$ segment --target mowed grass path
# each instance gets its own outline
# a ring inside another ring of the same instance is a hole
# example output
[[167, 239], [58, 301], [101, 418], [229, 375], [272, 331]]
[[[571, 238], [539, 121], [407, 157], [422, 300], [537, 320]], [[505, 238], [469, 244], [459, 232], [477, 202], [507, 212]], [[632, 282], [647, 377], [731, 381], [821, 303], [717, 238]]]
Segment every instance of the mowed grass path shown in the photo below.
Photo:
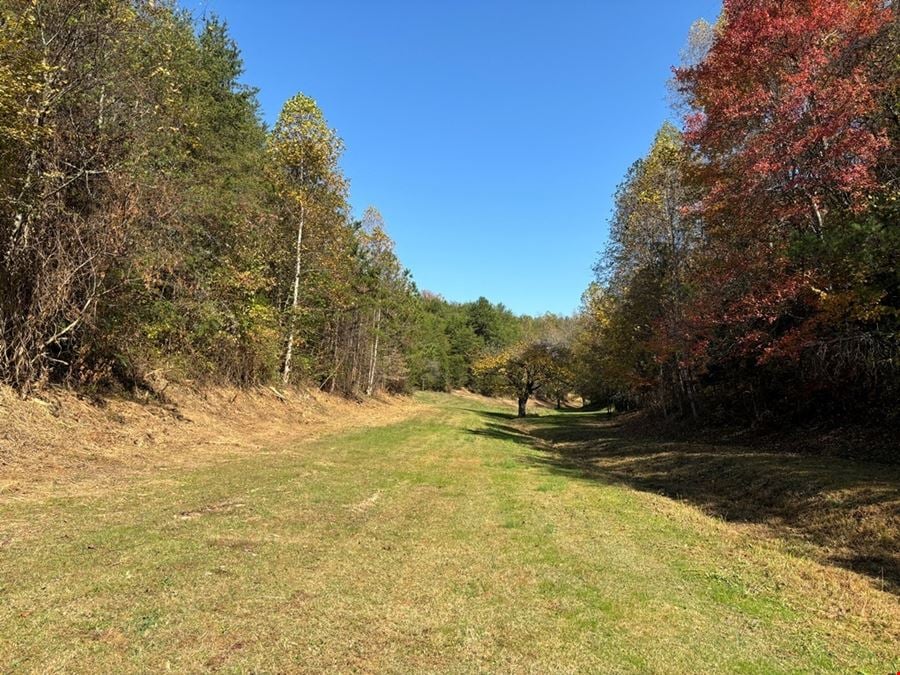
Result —
[[[418, 417], [396, 425], [339, 435], [247, 459], [125, 481], [118, 492], [0, 503], [0, 671], [193, 671], [584, 672], [891, 672], [900, 668], [894, 599], [867, 581], [792, 555], [787, 547], [736, 529], [690, 506], [620, 484], [553, 473], [533, 460], [543, 451], [511, 436], [489, 433], [496, 417], [474, 400], [428, 394]], [[831, 610], [847, 592], [865, 595], [866, 615]]]

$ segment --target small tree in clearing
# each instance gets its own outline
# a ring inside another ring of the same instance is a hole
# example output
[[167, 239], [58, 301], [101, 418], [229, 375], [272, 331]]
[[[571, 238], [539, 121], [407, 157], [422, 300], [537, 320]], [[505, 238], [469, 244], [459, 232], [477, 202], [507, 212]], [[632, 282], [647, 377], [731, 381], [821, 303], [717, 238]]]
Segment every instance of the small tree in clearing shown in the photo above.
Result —
[[493, 374], [498, 375], [505, 384], [505, 389], [517, 398], [519, 417], [525, 417], [527, 402], [538, 390], [546, 385], [552, 380], [557, 368], [558, 347], [545, 341], [520, 343], [508, 349], [486, 357], [477, 362], [474, 367], [475, 373], [480, 376]]

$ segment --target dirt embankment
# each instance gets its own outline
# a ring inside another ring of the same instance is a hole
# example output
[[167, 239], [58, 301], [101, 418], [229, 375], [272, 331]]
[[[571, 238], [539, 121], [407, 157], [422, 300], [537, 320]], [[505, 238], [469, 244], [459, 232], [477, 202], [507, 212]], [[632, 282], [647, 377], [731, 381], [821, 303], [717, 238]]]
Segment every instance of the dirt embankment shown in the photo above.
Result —
[[24, 400], [9, 388], [0, 388], [0, 499], [26, 498], [33, 495], [66, 494], [109, 487], [127, 475], [213, 463], [251, 453], [282, 449], [294, 443], [346, 429], [389, 424], [410, 417], [421, 405], [406, 397], [381, 397], [358, 403], [320, 392], [299, 389], [277, 390], [270, 388], [241, 389], [220, 387], [202, 389], [180, 386], [166, 389], [166, 402], [142, 402], [118, 398], [92, 399], [64, 389], [50, 388]]

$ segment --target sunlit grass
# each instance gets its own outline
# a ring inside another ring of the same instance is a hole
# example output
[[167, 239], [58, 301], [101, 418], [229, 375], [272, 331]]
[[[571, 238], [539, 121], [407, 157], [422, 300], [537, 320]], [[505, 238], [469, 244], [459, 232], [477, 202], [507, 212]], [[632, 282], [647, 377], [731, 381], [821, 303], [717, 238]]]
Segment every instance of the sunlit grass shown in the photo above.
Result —
[[[179, 471], [166, 480], [128, 479], [109, 495], [6, 503], [0, 510], [0, 669], [91, 672], [225, 669], [229, 671], [550, 671], [761, 672], [842, 670], [880, 673], [898, 669], [896, 600], [849, 573], [792, 556], [780, 543], [753, 537], [686, 505], [612, 481], [553, 472], [533, 461], [542, 452], [522, 436], [485, 433], [501, 419], [485, 404], [450, 396], [426, 395], [421, 415], [400, 424], [328, 437], [282, 452]], [[841, 592], [866, 594], [868, 615], [830, 612]]]

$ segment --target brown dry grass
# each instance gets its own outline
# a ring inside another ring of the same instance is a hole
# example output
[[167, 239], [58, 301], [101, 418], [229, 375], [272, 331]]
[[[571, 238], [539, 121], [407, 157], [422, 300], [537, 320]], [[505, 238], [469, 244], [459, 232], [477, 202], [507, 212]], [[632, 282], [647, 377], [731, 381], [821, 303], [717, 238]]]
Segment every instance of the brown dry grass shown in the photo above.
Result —
[[411, 398], [383, 396], [359, 403], [315, 390], [262, 388], [244, 389], [218, 387], [199, 389], [183, 385], [167, 388], [165, 402], [142, 402], [121, 398], [90, 399], [66, 389], [50, 388], [31, 398], [23, 399], [10, 389], [0, 386], [0, 496], [11, 499], [52, 494], [76, 494], [112, 486], [125, 476], [215, 463], [254, 453], [276, 451], [297, 442], [355, 428], [389, 424], [408, 418], [419, 406]]

